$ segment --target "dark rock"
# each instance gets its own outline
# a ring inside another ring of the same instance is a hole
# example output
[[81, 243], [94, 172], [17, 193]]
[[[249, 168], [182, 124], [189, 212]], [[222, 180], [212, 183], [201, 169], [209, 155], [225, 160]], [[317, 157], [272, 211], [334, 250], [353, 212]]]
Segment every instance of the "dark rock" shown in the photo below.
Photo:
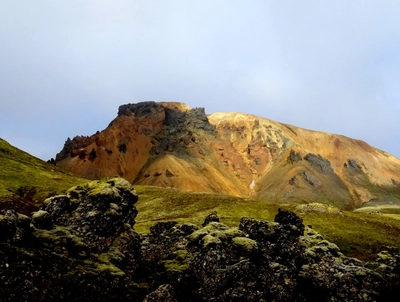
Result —
[[121, 140], [118, 144], [118, 146], [117, 147], [120, 153], [125, 154], [127, 150], [127, 146], [125, 142], [126, 141]]
[[75, 209], [77, 205], [72, 203], [69, 197], [65, 195], [60, 195], [50, 198], [47, 203], [41, 208], [48, 213], [52, 220], [57, 221], [58, 217], [59, 217], [63, 214], [69, 212], [74, 209]]
[[309, 153], [303, 158], [307, 161], [319, 171], [319, 172], [324, 173], [334, 173], [334, 172], [329, 161], [321, 156]]
[[174, 290], [172, 286], [168, 284], [164, 284], [164, 285], [159, 286], [155, 291], [150, 294], [146, 296], [144, 302], [161, 302], [159, 301], [168, 302], [177, 302], [175, 295]]
[[93, 161], [97, 158], [97, 154], [94, 148], [93, 148], [89, 154], [89, 158], [87, 158], [91, 161]]
[[298, 238], [299, 236], [303, 236], [304, 232], [304, 227], [302, 219], [293, 212], [287, 210], [279, 209], [278, 208], [278, 212], [275, 217], [274, 221], [282, 225], [287, 229], [288, 229], [290, 234], [295, 237]]
[[295, 176], [293, 177], [289, 180], [289, 184], [292, 185], [296, 184], [297, 182], [297, 177]]
[[304, 171], [303, 173], [304, 179], [306, 182], [312, 186], [316, 187], [322, 184], [320, 180], [312, 173], [309, 171]]
[[352, 159], [348, 159], [348, 161], [347, 162], [349, 167], [355, 170], [359, 170], [359, 172], [362, 168], [357, 162], [356, 160]]
[[46, 162], [53, 165], [56, 165], [56, 162], [54, 158], [51, 158], [51, 159]]
[[118, 112], [118, 116], [126, 115], [127, 116], [133, 115], [139, 117], [151, 115], [155, 114], [162, 110], [162, 106], [153, 101], [148, 101], [146, 102], [142, 102], [135, 104], [129, 104], [121, 105], [119, 108]]
[[288, 162], [292, 164], [296, 163], [303, 160], [302, 159], [302, 158], [299, 152], [296, 152], [292, 149], [290, 152], [289, 157], [288, 155], [287, 162]]
[[30, 225], [31, 220], [30, 218], [11, 209], [7, 209], [9, 210], [4, 210], [0, 211], [0, 241], [6, 241], [14, 243], [21, 242], [25, 240], [29, 236], [31, 232]]
[[[84, 148], [90, 144], [90, 138], [87, 136], [75, 136], [72, 140], [69, 138], [65, 141], [63, 149], [56, 155], [55, 161], [56, 163], [72, 155], [73, 156], [77, 156], [79, 155], [83, 152], [81, 151], [85, 152], [85, 150], [80, 151], [80, 149]], [[75, 151], [78, 150], [78, 152]]]
[[39, 229], [50, 229], [52, 225], [52, 219], [50, 215], [47, 211], [41, 210], [38, 211], [33, 213], [32, 218], [32, 222], [35, 227]]
[[217, 212], [215, 211], [213, 212], [206, 217], [205, 220], [202, 225], [204, 227], [211, 222], [220, 222], [218, 215], [217, 217]]
[[167, 169], [165, 174], [167, 177], [171, 177], [175, 176], [172, 172]]

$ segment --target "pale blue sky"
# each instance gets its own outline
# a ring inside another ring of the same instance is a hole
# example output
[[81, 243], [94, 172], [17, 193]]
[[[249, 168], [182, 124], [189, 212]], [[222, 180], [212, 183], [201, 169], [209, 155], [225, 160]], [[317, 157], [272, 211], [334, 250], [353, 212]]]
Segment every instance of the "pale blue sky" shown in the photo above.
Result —
[[67, 137], [78, 135], [90, 135], [105, 128], [116, 116], [119, 105], [147, 100], [184, 102], [192, 107], [205, 107], [207, 113], [236, 111], [253, 114], [310, 129], [336, 133], [363, 140], [400, 158], [399, 126], [400, 106], [400, 1], [370, 1], [366, 0], [340, 1], [177, 1], [171, 0], [143, 1], [47, 1], [3, 1], [0, 8], [0, 136], [16, 146], [46, 161], [60, 151]]

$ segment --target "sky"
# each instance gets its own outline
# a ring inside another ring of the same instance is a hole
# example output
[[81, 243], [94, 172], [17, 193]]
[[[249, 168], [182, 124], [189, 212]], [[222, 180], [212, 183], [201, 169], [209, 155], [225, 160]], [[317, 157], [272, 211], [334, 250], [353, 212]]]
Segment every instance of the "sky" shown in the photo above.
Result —
[[371, 145], [400, 158], [400, 0], [293, 1], [183, 0], [116, 0], [112, 1], [98, 0], [52, 0], [13, 0], [0, 3], [0, 137], [17, 147], [44, 160], [52, 158], [61, 150], [66, 139], [79, 135], [91, 135], [104, 129], [117, 115], [118, 107], [123, 104], [145, 101], [173, 101], [185, 103], [191, 107], [204, 107], [207, 114], [218, 112], [243, 112], [309, 129], [339, 134], [363, 140]]

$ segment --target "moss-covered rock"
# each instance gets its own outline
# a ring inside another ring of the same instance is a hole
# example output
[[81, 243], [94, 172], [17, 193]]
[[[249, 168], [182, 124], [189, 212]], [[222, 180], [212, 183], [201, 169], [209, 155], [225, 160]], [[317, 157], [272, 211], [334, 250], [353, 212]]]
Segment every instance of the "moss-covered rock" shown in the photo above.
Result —
[[[3, 229], [4, 222], [8, 222], [7, 240], [0, 240], [0, 277], [2, 284], [0, 291], [2, 297], [10, 297], [10, 300], [64, 300], [71, 301], [76, 300], [87, 301], [92, 300], [107, 301], [111, 299], [124, 300], [137, 295], [144, 297], [146, 291], [137, 287], [133, 281], [137, 269], [140, 263], [140, 237], [132, 228], [137, 212], [134, 205], [138, 199], [135, 190], [125, 179], [113, 178], [89, 183], [69, 190], [66, 195], [55, 196], [46, 200], [40, 210], [33, 213], [31, 218], [12, 212], [0, 213], [0, 229]], [[18, 238], [20, 243], [14, 246], [10, 244], [16, 243]]]
[[216, 214], [200, 229], [192, 224], [180, 224], [173, 221], [158, 223], [150, 228], [150, 233], [138, 235], [133, 228], [136, 211], [134, 205], [138, 197], [129, 183], [120, 178], [97, 181], [70, 189], [67, 194], [47, 199], [42, 208], [30, 218], [10, 210], [0, 212], [0, 296], [12, 301], [30, 300], [35, 301], [259, 301], [395, 301], [400, 293], [400, 270], [399, 251], [389, 248], [381, 251], [373, 262], [365, 264], [358, 259], [345, 257], [336, 245], [326, 240], [316, 231], [303, 225], [302, 219], [293, 212], [280, 210], [272, 222], [242, 217], [239, 227], [230, 227], [220, 222]]
[[234, 237], [232, 240], [232, 242], [234, 246], [247, 252], [252, 252], [256, 250], [257, 248], [257, 242], [249, 238], [243, 237]]

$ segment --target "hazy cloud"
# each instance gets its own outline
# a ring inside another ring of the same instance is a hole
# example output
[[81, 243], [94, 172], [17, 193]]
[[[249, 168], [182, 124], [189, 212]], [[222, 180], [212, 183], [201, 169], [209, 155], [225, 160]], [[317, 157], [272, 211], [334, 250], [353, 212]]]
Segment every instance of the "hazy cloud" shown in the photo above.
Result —
[[400, 79], [400, 1], [250, 1], [156, 1], [14, 1], [3, 3], [0, 12], [0, 136], [16, 146], [44, 159], [54, 157], [67, 137], [92, 134], [105, 128], [115, 116], [119, 105], [147, 100], [184, 102], [193, 107], [205, 107], [207, 113], [219, 111], [239, 111], [254, 114], [306, 128], [337, 133], [364, 140], [373, 145], [400, 157], [400, 142], [395, 138], [399, 129]]

